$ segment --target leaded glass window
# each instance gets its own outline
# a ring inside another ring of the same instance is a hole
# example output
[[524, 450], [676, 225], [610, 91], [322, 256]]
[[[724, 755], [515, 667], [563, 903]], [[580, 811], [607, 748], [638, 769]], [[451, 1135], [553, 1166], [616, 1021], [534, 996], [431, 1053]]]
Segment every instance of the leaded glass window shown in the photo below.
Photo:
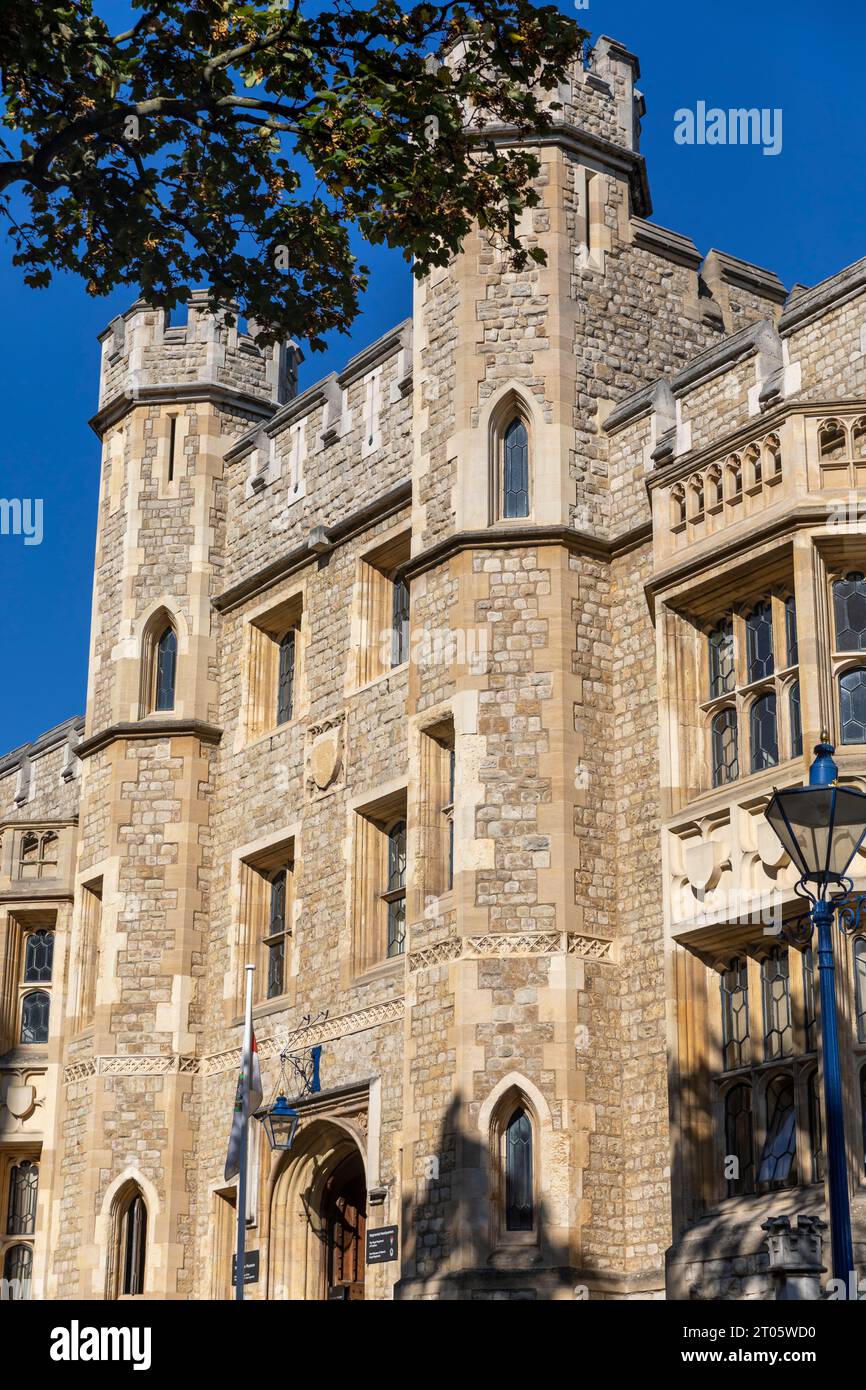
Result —
[[814, 1184], [823, 1181], [824, 1173], [824, 1154], [823, 1123], [820, 1093], [819, 1075], [817, 1067], [810, 1074], [808, 1082], [808, 1116], [811, 1180]]
[[502, 475], [502, 491], [503, 495], [502, 514], [504, 518], [524, 518], [529, 516], [529, 478], [528, 435], [526, 427], [521, 418], [514, 418], [505, 431], [503, 442]]
[[728, 619], [717, 626], [710, 634], [708, 640], [710, 683], [710, 698], [715, 698], [733, 691], [735, 686], [734, 647], [732, 621]]
[[512, 1114], [505, 1131], [505, 1223], [507, 1231], [532, 1231], [534, 1223], [532, 1129], [530, 1118], [523, 1108], [518, 1108]]
[[289, 629], [282, 638], [279, 645], [278, 689], [277, 698], [277, 725], [291, 721], [293, 714], [296, 639], [295, 629]]
[[839, 678], [839, 693], [841, 742], [845, 744], [866, 743], [866, 668], [857, 668], [841, 674]]
[[24, 996], [22, 1004], [22, 1016], [20, 1042], [24, 1044], [43, 1044], [48, 1042], [49, 1011], [50, 1003], [48, 992], [42, 991], [34, 991]]
[[791, 757], [798, 757], [802, 755], [803, 747], [800, 690], [800, 685], [798, 680], [791, 685], [788, 696], [789, 704], [790, 737], [791, 741]]
[[723, 1066], [727, 1072], [749, 1063], [749, 1022], [747, 961], [737, 958], [722, 975], [720, 980], [722, 1028]]
[[11, 1168], [10, 1172], [7, 1220], [7, 1235], [33, 1235], [35, 1231], [36, 1209], [38, 1186], [38, 1165], [31, 1160], [22, 1160]]
[[164, 630], [156, 645], [156, 664], [154, 708], [158, 711], [168, 711], [174, 709], [177, 648], [177, 638], [173, 629], [169, 627]]
[[859, 1043], [866, 1043], [866, 937], [860, 935], [853, 940], [853, 954], [855, 978], [855, 990], [857, 1030], [857, 1038]]
[[400, 819], [388, 832], [388, 888], [385, 897], [387, 905], [387, 956], [392, 957], [403, 953], [405, 944], [405, 887], [406, 865], [406, 822]]
[[751, 771], [756, 772], [774, 766], [778, 763], [778, 746], [776, 704], [776, 693], [768, 693], [761, 696], [752, 703], [750, 710], [750, 745]]
[[817, 998], [817, 985], [815, 973], [815, 960], [813, 948], [809, 946], [802, 955], [802, 974], [803, 984], [805, 1048], [807, 1052], [817, 1051], [818, 1041]]
[[866, 580], [862, 572], [851, 572], [833, 584], [833, 595], [836, 636], [836, 650], [841, 651], [866, 651]]
[[392, 649], [391, 666], [396, 667], [408, 660], [409, 652], [409, 628], [410, 612], [409, 589], [406, 579], [400, 578], [393, 583], [392, 608]]
[[138, 1194], [133, 1197], [124, 1214], [122, 1222], [122, 1281], [121, 1290], [124, 1295], [141, 1295], [144, 1291], [147, 1230], [147, 1212], [143, 1198]]
[[775, 947], [761, 962], [764, 1044], [764, 1057], [767, 1062], [791, 1055], [793, 1043], [789, 973], [789, 957], [787, 948]]
[[9, 1247], [5, 1254], [3, 1268], [3, 1277], [6, 1282], [7, 1299], [11, 1301], [22, 1301], [29, 1300], [31, 1291], [33, 1254], [31, 1245], [18, 1244]]
[[773, 648], [772, 617], [771, 604], [765, 601], [758, 604], [746, 620], [747, 669], [749, 683], [761, 680], [773, 674], [774, 669]]
[[798, 643], [795, 598], [792, 594], [786, 598], [784, 607], [785, 613], [786, 661], [787, 667], [798, 665]]
[[46, 930], [41, 930], [31, 933], [26, 937], [24, 970], [23, 979], [25, 983], [46, 983], [51, 981], [54, 945], [54, 933]]
[[772, 1078], [767, 1088], [766, 1097], [767, 1129], [758, 1176], [759, 1183], [775, 1187], [791, 1185], [796, 1181], [796, 1121], [793, 1079], [786, 1075], [777, 1075]]
[[735, 1159], [737, 1165], [736, 1174], [727, 1178], [727, 1196], [741, 1195], [753, 1192], [755, 1187], [755, 1172], [752, 1103], [752, 1091], [750, 1085], [742, 1083], [733, 1086], [726, 1092], [724, 1104], [725, 1144], [725, 1161], [727, 1165], [731, 1159]]
[[729, 707], [720, 711], [713, 717], [711, 727], [712, 753], [712, 778], [714, 788], [735, 781], [739, 774], [737, 716], [734, 708]]
[[288, 876], [286, 869], [281, 869], [274, 874], [270, 883], [270, 903], [268, 932], [265, 942], [268, 954], [267, 959], [268, 971], [267, 998], [274, 998], [283, 995], [285, 984], [287, 884]]

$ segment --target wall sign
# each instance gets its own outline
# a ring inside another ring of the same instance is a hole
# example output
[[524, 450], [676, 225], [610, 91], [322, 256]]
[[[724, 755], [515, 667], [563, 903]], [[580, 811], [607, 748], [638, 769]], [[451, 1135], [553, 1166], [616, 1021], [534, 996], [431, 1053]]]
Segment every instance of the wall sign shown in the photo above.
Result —
[[[255, 1250], [245, 1252], [243, 1270], [243, 1281], [244, 1285], [259, 1282], [260, 1252]], [[232, 1286], [236, 1284], [237, 1270], [237, 1254], [232, 1255]]]
[[398, 1227], [396, 1225], [383, 1227], [376, 1229], [368, 1229], [366, 1235], [366, 1260], [368, 1264], [381, 1263], [395, 1261], [398, 1256]]

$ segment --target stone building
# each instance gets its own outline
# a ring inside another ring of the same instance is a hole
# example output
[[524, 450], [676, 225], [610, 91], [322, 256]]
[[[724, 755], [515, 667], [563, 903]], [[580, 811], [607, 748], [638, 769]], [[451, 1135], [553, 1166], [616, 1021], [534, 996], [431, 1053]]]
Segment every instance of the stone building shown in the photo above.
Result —
[[[244, 964], [256, 963], [255, 1025], [267, 1099], [278, 1081], [281, 1052], [321, 1046], [321, 1091], [304, 1099], [294, 1148], [273, 1155], [254, 1125], [246, 1246], [260, 1255], [250, 1298], [550, 1299], [767, 1296], [763, 1219], [825, 1209], [813, 960], [782, 941], [777, 926], [796, 909], [793, 872], [761, 816], [773, 785], [800, 782], [822, 727], [832, 730], [843, 780], [862, 787], [866, 770], [866, 541], [856, 505], [866, 476], [866, 259], [816, 287], [786, 290], [775, 275], [651, 223], [636, 57], [605, 38], [563, 91], [555, 129], [538, 140], [540, 207], [526, 212], [520, 234], [548, 258], [519, 274], [480, 235], [417, 287], [413, 315], [326, 379], [297, 394], [295, 348], [266, 349], [193, 297], [183, 326], [139, 302], [103, 333], [97, 431], [102, 459], [87, 713], [0, 760], [0, 1253], [16, 1291], [40, 1298], [228, 1298], [236, 1191], [222, 1176], [240, 1054]], [[866, 1098], [866, 942], [840, 942], [840, 994], [856, 1245], [866, 1242], [863, 1127]], [[396, 1259], [365, 1263], [364, 1231], [397, 1227]]]

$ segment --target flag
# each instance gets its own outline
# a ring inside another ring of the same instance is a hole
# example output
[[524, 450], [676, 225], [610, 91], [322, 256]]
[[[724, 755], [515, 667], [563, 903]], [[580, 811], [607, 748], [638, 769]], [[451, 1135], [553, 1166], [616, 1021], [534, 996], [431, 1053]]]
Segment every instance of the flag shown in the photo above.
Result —
[[[230, 1136], [225, 1166], [224, 1180], [229, 1181], [239, 1174], [241, 1147], [243, 1136], [243, 1096], [244, 1076], [243, 1061], [237, 1084], [235, 1103]], [[253, 1032], [251, 1050], [251, 1065], [249, 1109], [251, 1116], [262, 1104], [263, 1096], [256, 1038]]]

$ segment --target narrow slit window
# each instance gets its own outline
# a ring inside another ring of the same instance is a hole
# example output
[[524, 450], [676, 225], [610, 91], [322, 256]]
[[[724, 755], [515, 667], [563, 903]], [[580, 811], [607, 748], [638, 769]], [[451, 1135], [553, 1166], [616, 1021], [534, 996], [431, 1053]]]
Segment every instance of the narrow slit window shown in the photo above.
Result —
[[177, 423], [177, 417], [172, 414], [169, 418], [169, 437], [168, 460], [167, 479], [169, 483], [173, 482], [174, 478]]
[[291, 721], [293, 716], [296, 643], [296, 631], [291, 629], [283, 635], [279, 645], [278, 693], [277, 706], [277, 725]]
[[531, 1120], [522, 1106], [514, 1111], [507, 1125], [505, 1133], [505, 1183], [506, 1231], [532, 1231], [534, 1223], [532, 1132]]

